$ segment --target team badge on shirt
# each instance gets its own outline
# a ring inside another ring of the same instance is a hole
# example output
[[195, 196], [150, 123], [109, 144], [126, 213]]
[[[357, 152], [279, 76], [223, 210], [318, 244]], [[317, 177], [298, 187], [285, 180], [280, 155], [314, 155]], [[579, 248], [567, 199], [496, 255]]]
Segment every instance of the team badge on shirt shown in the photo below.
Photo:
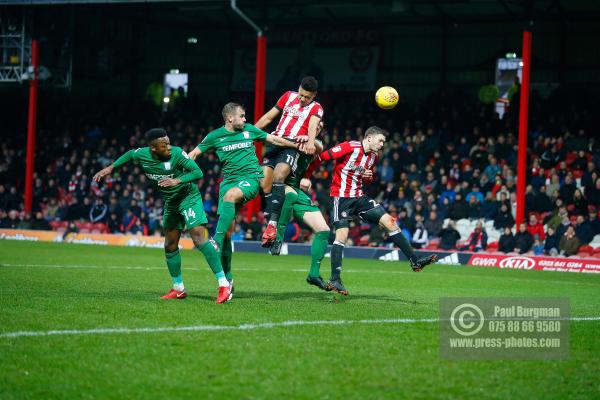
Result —
[[169, 162], [164, 162], [164, 166], [165, 170], [170, 170], [171, 168], [171, 163]]
[[248, 131], [243, 131], [242, 133], [245, 139], [249, 139], [250, 137], [250, 135]]

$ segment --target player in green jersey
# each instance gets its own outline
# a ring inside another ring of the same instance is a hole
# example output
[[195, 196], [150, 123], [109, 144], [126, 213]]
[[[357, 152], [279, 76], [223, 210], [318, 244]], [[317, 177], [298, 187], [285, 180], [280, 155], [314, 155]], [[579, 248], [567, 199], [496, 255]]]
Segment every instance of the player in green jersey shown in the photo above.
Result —
[[149, 146], [128, 151], [107, 167], [96, 173], [93, 179], [98, 182], [104, 177], [128, 162], [133, 162], [139, 166], [150, 181], [162, 195], [164, 200], [163, 227], [165, 231], [165, 251], [166, 261], [173, 283], [173, 287], [162, 299], [182, 299], [187, 297], [181, 271], [181, 259], [178, 246], [182, 231], [186, 225], [196, 249], [203, 254], [218, 281], [219, 289], [217, 300], [218, 304], [228, 301], [231, 297], [231, 287], [223, 271], [220, 258], [215, 245], [208, 237], [205, 226], [207, 221], [199, 189], [191, 183], [202, 178], [203, 173], [194, 161], [179, 147], [171, 146], [167, 133], [164, 129], [156, 128], [146, 132], [145, 137]]
[[264, 176], [256, 155], [254, 140], [258, 140], [284, 147], [298, 148], [299, 144], [267, 133], [246, 122], [245, 109], [237, 103], [228, 103], [223, 107], [222, 114], [224, 121], [224, 126], [208, 133], [201, 143], [188, 155], [194, 160], [201, 154], [214, 149], [222, 165], [223, 177], [219, 190], [218, 214], [219, 218], [214, 238], [221, 252], [221, 260], [227, 279], [232, 283], [231, 260], [232, 251], [230, 235], [230, 228], [241, 206], [252, 199], [258, 194], [260, 187], [260, 179]]
[[[298, 220], [301, 220], [313, 230], [314, 234], [311, 246], [311, 261], [309, 273], [306, 279], [308, 283], [326, 291], [326, 283], [320, 275], [320, 268], [321, 262], [326, 252], [330, 230], [320, 210], [312, 201], [306, 192], [310, 189], [310, 180], [302, 178], [315, 156], [300, 153], [294, 173], [286, 178], [285, 197], [277, 228], [277, 237], [270, 250], [271, 255], [280, 255], [286, 227], [292, 216]], [[322, 143], [315, 139], [316, 154], [320, 153], [323, 149]], [[318, 136], [323, 127], [323, 121], [318, 124], [317, 132]]]

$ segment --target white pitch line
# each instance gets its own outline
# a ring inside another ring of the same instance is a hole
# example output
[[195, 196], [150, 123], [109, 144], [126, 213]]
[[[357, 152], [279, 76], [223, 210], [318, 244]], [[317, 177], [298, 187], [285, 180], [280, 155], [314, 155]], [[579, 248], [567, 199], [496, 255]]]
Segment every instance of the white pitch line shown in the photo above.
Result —
[[[362, 320], [319, 320], [311, 321], [297, 320], [278, 322], [271, 322], [251, 324], [244, 324], [235, 326], [219, 325], [203, 325], [172, 327], [119, 328], [101, 328], [82, 330], [60, 330], [38, 331], [20, 331], [0, 333], [0, 339], [5, 338], [33, 337], [50, 336], [81, 335], [124, 334], [149, 333], [176, 332], [219, 331], [245, 331], [259, 329], [270, 329], [282, 327], [309, 326], [344, 325], [394, 324], [436, 323], [441, 321], [437, 318], [413, 319], [403, 318], [401, 319], [384, 319]], [[571, 321], [600, 321], [600, 317], [574, 317], [567, 319]]]

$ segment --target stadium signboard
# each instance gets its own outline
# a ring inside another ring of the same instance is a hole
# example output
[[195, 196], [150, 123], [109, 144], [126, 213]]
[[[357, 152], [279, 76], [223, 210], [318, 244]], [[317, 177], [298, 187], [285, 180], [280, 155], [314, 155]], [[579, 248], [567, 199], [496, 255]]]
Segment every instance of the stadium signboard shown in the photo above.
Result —
[[600, 259], [589, 259], [556, 257], [526, 256], [519, 255], [515, 256], [474, 253], [470, 258], [466, 265], [475, 266], [479, 266], [496, 267], [506, 269], [539, 270], [548, 271], [571, 272], [600, 273]]

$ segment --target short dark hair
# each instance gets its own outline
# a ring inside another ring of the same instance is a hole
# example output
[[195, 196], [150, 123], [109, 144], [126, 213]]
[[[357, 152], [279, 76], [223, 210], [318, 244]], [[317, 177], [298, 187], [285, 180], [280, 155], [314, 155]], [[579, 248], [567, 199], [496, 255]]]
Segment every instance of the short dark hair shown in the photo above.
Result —
[[243, 106], [237, 103], [232, 102], [228, 102], [230, 103], [225, 104], [222, 110], [222, 115], [224, 120], [225, 120], [227, 116], [233, 114], [237, 109], [238, 108], [242, 108], [240, 109], [245, 110]]
[[300, 85], [302, 89], [306, 90], [310, 92], [316, 92], [318, 89], [318, 82], [316, 78], [312, 76], [307, 76], [302, 79], [302, 80]]
[[365, 137], [371, 136], [378, 135], [380, 134], [385, 136], [386, 135], [386, 131], [383, 129], [377, 126], [370, 126], [365, 132]]
[[145, 133], [145, 137], [148, 144], [152, 143], [154, 140], [168, 136], [168, 135], [165, 129], [161, 128], [154, 128], [149, 130]]

